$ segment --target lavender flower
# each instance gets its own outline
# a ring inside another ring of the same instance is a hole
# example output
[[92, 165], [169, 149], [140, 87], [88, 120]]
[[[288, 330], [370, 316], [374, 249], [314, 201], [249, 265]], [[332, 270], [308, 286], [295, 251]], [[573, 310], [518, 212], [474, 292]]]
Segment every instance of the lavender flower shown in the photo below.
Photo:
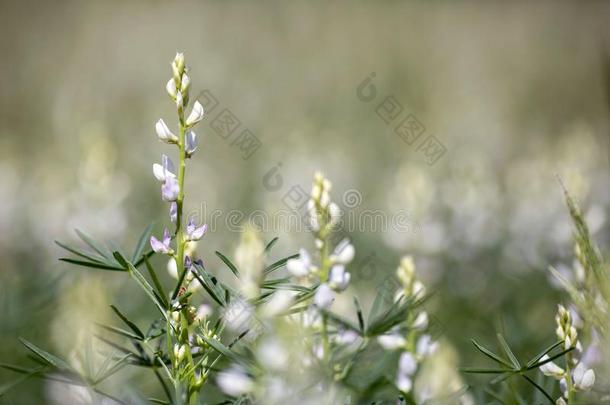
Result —
[[160, 164], [153, 164], [153, 173], [156, 178], [161, 182], [165, 182], [168, 177], [176, 177], [175, 173], [175, 169], [174, 165], [172, 161], [167, 155], [163, 154], [161, 159], [162, 163]]
[[171, 243], [171, 236], [169, 230], [165, 228], [162, 241], [159, 240], [153, 236], [151, 236], [150, 241], [151, 246], [153, 250], [157, 253], [168, 254], [173, 254], [173, 250], [170, 245]]
[[189, 131], [186, 135], [185, 142], [185, 149], [186, 155], [187, 157], [191, 157], [193, 155], [197, 148], [198, 144], [197, 136], [196, 135], [193, 131]]
[[318, 288], [314, 297], [314, 303], [317, 307], [321, 309], [325, 309], [329, 308], [332, 304], [335, 298], [334, 294], [332, 290], [327, 283], [322, 283]]
[[165, 201], [172, 202], [176, 201], [179, 195], [180, 189], [177, 179], [174, 177], [167, 177], [161, 188], [162, 195], [162, 199]]
[[177, 204], [176, 202], [172, 202], [170, 205], [169, 212], [170, 220], [172, 223], [176, 223], [177, 219]]
[[344, 291], [347, 287], [349, 283], [351, 277], [350, 273], [345, 271], [345, 266], [337, 264], [333, 266], [330, 271], [329, 276], [329, 285], [333, 290], [338, 291]]
[[201, 227], [197, 227], [192, 217], [190, 217], [186, 229], [186, 234], [187, 232], [186, 239], [189, 241], [196, 241], [202, 238], [207, 230], [207, 224], [203, 224]]

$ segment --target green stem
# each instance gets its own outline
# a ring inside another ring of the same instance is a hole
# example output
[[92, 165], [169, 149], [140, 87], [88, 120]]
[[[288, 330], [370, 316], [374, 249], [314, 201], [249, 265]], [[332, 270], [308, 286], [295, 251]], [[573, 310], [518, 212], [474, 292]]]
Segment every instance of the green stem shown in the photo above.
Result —
[[571, 366], [572, 362], [572, 352], [567, 353], [565, 367], [566, 365], [566, 379], [565, 377], [567, 388], [567, 401], [566, 401], [568, 405], [573, 404], [575, 391], [573, 386]]
[[[178, 180], [179, 190], [178, 197], [176, 201], [177, 208], [176, 229], [175, 233], [176, 237], [177, 252], [175, 258], [179, 278], [171, 299], [177, 299], [184, 282], [188, 270], [184, 265], [184, 256], [186, 243], [185, 239], [183, 222], [184, 185], [186, 164], [185, 137], [186, 127], [184, 121], [184, 115], [182, 111], [179, 111], [179, 121], [180, 127], [178, 147], [179, 145], [179, 157]], [[175, 336], [173, 340], [184, 346], [186, 351], [186, 368], [175, 359], [174, 363], [176, 367], [174, 371], [174, 377], [178, 382], [176, 387], [180, 387], [178, 391], [186, 390], [187, 403], [192, 404], [198, 403], [198, 396], [195, 390], [190, 390], [194, 382], [194, 364], [190, 348], [188, 336], [188, 301], [181, 302], [179, 336]], [[173, 330], [168, 329], [168, 333], [171, 334]], [[189, 371], [186, 373], [181, 373], [185, 369]], [[180, 402], [182, 398], [176, 398]]]

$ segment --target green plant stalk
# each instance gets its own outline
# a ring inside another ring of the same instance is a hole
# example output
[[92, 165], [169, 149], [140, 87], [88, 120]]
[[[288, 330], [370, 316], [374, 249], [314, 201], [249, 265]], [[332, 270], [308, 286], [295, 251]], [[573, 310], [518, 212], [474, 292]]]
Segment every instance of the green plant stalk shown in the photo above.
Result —
[[[186, 162], [185, 139], [185, 134], [186, 130], [184, 120], [184, 111], [178, 110], [180, 131], [179, 132], [179, 164], [178, 175], [179, 193], [176, 202], [177, 207], [176, 228], [176, 238], [177, 252], [175, 258], [179, 276], [179, 279], [172, 298], [178, 298], [179, 293], [185, 279], [187, 270], [184, 266], [184, 254], [186, 242], [184, 236], [183, 217], [184, 185]], [[198, 396], [196, 390], [190, 389], [194, 384], [194, 365], [188, 340], [188, 302], [181, 302], [182, 308], [180, 312], [180, 324], [181, 334], [173, 341], [177, 341], [185, 347], [188, 373], [181, 374], [180, 365], [175, 358], [176, 369], [174, 371], [174, 377], [177, 382], [177, 396], [179, 395], [180, 387], [186, 387], [187, 391], [187, 403], [192, 404], [198, 403]], [[171, 333], [170, 329], [167, 333]]]
[[[329, 274], [330, 262], [328, 251], [328, 233], [323, 231], [318, 235], [323, 242], [322, 248], [320, 249], [321, 263], [320, 275], [320, 279], [322, 283], [327, 282]], [[326, 362], [328, 359], [330, 351], [330, 344], [328, 334], [328, 320], [326, 314], [322, 314], [322, 330], [321, 330], [323, 345], [323, 358]]]
[[572, 372], [571, 368], [572, 360], [572, 352], [566, 354], [565, 361], [566, 371], [566, 375], [567, 395], [568, 393], [567, 400], [567, 404], [570, 405], [574, 403], [574, 397], [575, 391], [573, 386], [572, 377], [571, 378]]

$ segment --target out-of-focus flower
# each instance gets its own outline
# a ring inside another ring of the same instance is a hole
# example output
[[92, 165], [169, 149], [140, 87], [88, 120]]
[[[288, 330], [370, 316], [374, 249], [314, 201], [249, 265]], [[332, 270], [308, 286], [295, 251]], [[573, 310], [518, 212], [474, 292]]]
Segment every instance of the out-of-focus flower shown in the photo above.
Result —
[[412, 324], [412, 328], [418, 330], [423, 330], [427, 328], [429, 323], [429, 320], [428, 315], [426, 311], [421, 311], [416, 317]]
[[253, 226], [247, 225], [241, 235], [240, 242], [235, 251], [235, 258], [236, 264], [242, 275], [242, 282], [240, 288], [243, 294], [249, 299], [254, 298], [260, 294], [260, 283], [262, 282], [264, 265], [264, 252], [265, 246], [259, 231]]
[[335, 299], [333, 291], [327, 283], [322, 283], [318, 288], [315, 294], [314, 299], [314, 303], [317, 307], [321, 309], [325, 309], [329, 308]]
[[349, 283], [351, 277], [350, 273], [345, 271], [345, 265], [337, 264], [332, 267], [329, 274], [329, 279], [328, 283], [330, 287], [334, 290], [339, 292], [345, 290]]
[[299, 252], [299, 257], [295, 259], [290, 259], [287, 263], [287, 269], [293, 276], [298, 277], [304, 277], [310, 274], [313, 268], [310, 255], [305, 249], [301, 248]]
[[355, 255], [355, 251], [354, 246], [350, 243], [348, 239], [344, 239], [335, 247], [333, 254], [329, 257], [334, 263], [345, 264], [349, 264], [353, 259]]
[[155, 236], [151, 236], [150, 241], [151, 247], [156, 253], [169, 254], [173, 254], [173, 250], [170, 245], [171, 243], [171, 236], [169, 231], [166, 227], [163, 234], [163, 238], [160, 242]]
[[417, 341], [416, 346], [416, 354], [422, 358], [433, 355], [436, 351], [438, 347], [438, 342], [432, 340], [431, 335], [425, 334], [420, 337]]
[[403, 352], [400, 357], [398, 369], [396, 379], [396, 385], [401, 392], [407, 393], [411, 391], [413, 384], [412, 377], [415, 373], [417, 369], [417, 362], [414, 356], [409, 352]]
[[377, 341], [383, 349], [390, 350], [396, 350], [405, 347], [407, 343], [406, 338], [401, 335], [397, 333], [393, 333], [389, 334], [382, 335], [377, 337]]
[[289, 309], [294, 300], [295, 295], [295, 291], [284, 290], [280, 290], [275, 292], [267, 302], [262, 305], [260, 312], [262, 317], [270, 318], [278, 315]]
[[585, 391], [591, 389], [595, 382], [595, 374], [592, 369], [588, 369], [581, 363], [579, 363], [572, 372], [572, 376], [574, 387], [578, 390]]
[[236, 366], [234, 366], [225, 371], [218, 373], [216, 380], [219, 387], [224, 393], [236, 397], [251, 392], [254, 388], [254, 382], [242, 369]]
[[213, 314], [213, 309], [210, 305], [206, 304], [201, 304], [197, 309], [195, 317], [195, 320], [201, 321], [209, 317]]

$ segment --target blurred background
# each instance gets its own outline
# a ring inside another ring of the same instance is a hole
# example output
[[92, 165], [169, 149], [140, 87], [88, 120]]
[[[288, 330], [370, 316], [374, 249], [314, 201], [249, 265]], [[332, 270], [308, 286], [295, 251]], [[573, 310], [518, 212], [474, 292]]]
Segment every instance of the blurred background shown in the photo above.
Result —
[[[169, 149], [155, 138], [154, 124], [160, 117], [175, 126], [175, 111], [164, 89], [176, 50], [185, 52], [192, 82], [191, 94], [205, 103], [209, 114], [199, 130], [200, 150], [188, 164], [187, 209], [214, 225], [198, 247], [198, 255], [223, 279], [227, 270], [213, 253], [216, 249], [232, 256], [239, 239], [238, 225], [248, 220], [300, 209], [299, 189], [308, 192], [314, 171], [320, 170], [334, 182], [333, 197], [348, 214], [387, 218], [388, 226], [343, 229], [357, 247], [350, 291], [369, 304], [405, 254], [413, 255], [421, 276], [434, 294], [428, 305], [440, 336], [452, 349], [456, 365], [483, 364], [468, 340], [473, 337], [492, 346], [497, 331], [505, 333], [519, 355], [530, 357], [554, 341], [555, 305], [568, 299], [549, 277], [549, 264], [563, 271], [574, 264], [571, 227], [558, 176], [580, 201], [596, 240], [608, 252], [610, 196], [608, 158], [609, 113], [605, 56], [610, 49], [610, 5], [570, 3], [521, 4], [362, 2], [92, 2], [72, 1], [41, 2], [4, 0], [0, 4], [0, 204], [0, 362], [18, 364], [27, 357], [17, 337], [23, 337], [76, 362], [93, 322], [114, 322], [108, 308], [112, 302], [144, 324], [155, 314], [123, 274], [87, 271], [56, 260], [64, 254], [52, 241], [75, 241], [75, 228], [132, 250], [144, 227], [154, 221], [157, 235], [169, 221], [150, 167]], [[67, 403], [62, 387], [32, 378], [0, 398], [6, 404]], [[273, 258], [313, 245], [303, 228], [270, 221], [264, 231], [267, 240], [279, 235]], [[122, 370], [120, 392], [137, 397], [136, 391], [156, 394], [156, 380], [135, 370]], [[224, 131], [215, 119], [229, 113], [240, 126]], [[0, 386], [18, 377], [0, 369]], [[465, 379], [477, 388], [480, 381]]]

